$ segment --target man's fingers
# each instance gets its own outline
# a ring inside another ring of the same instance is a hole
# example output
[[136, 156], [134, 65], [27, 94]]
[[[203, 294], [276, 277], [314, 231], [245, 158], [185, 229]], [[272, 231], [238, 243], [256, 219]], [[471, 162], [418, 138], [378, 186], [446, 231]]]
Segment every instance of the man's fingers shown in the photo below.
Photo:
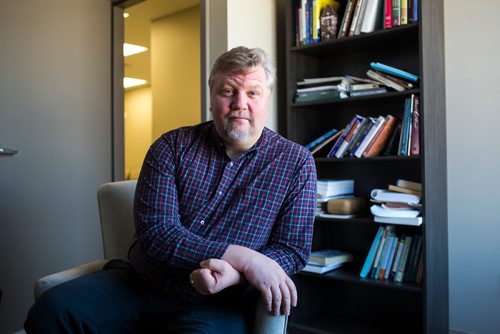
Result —
[[281, 305], [279, 309], [280, 313], [285, 315], [289, 315], [290, 314], [291, 302], [291, 296], [289, 288], [287, 284], [282, 284], [278, 287], [280, 287], [281, 297]]
[[273, 286], [271, 287], [272, 299], [272, 313], [275, 315], [279, 315], [280, 313], [282, 301], [282, 293], [280, 287], [281, 286]]
[[288, 288], [290, 292], [290, 302], [292, 307], [296, 307], [298, 302], [298, 296], [295, 284], [294, 283], [291, 278], [287, 277], [286, 282]]

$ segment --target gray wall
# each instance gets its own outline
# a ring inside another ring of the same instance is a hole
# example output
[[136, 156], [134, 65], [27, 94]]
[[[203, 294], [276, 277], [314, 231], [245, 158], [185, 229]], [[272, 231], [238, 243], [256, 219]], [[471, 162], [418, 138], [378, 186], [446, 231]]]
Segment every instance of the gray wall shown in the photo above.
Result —
[[10, 333], [21, 328], [27, 312], [33, 301], [33, 283], [35, 279], [50, 273], [102, 257], [102, 249], [96, 199], [96, 190], [98, 185], [111, 179], [111, 7], [108, 0], [0, 0], [0, 144], [18, 149], [20, 153], [12, 157], [0, 157], [0, 289], [4, 290], [0, 312], [0, 333]]
[[481, 334], [499, 333], [500, 327], [500, 151], [498, 147], [500, 140], [500, 66], [500, 24], [498, 18], [500, 11], [500, 2], [496, 0], [445, 0], [446, 91], [447, 119], [449, 238], [450, 328], [462, 332]]

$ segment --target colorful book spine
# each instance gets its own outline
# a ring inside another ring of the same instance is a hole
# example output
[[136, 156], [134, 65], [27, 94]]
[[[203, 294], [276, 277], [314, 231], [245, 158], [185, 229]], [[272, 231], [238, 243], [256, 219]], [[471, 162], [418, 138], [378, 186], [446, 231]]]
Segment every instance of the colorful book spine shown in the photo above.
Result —
[[392, 27], [395, 27], [400, 25], [400, 0], [392, 0], [392, 14], [391, 12]]
[[398, 155], [401, 156], [406, 156], [407, 154], [408, 137], [411, 120], [411, 98], [406, 98], [405, 101], [403, 116], [402, 124], [401, 133], [398, 150]]
[[377, 71], [379, 71], [393, 75], [402, 79], [411, 81], [412, 82], [417, 82], [419, 78], [415, 75], [406, 71], [387, 65], [377, 62], [371, 62], [370, 65], [371, 68]]
[[411, 144], [411, 148], [410, 155], [419, 155], [420, 153], [420, 105], [419, 100], [420, 100], [418, 96], [416, 96], [414, 100], [414, 103], [412, 115], [412, 121]]
[[383, 127], [373, 140], [367, 147], [363, 153], [363, 157], [368, 158], [377, 156], [381, 154], [384, 149], [387, 145], [397, 123], [397, 119], [391, 115], [386, 115], [385, 122]]
[[392, 0], [384, 0], [384, 29], [387, 29], [392, 28]]
[[379, 226], [379, 227], [376, 234], [371, 246], [360, 273], [360, 277], [365, 278], [367, 277], [371, 269], [373, 263], [381, 240], [384, 233], [384, 228], [383, 226]]
[[400, 25], [406, 25], [408, 22], [408, 0], [400, 0]]
[[351, 130], [358, 120], [358, 116], [355, 116], [345, 128], [342, 134], [339, 138], [335, 143], [332, 149], [329, 153], [327, 158], [335, 158], [337, 152], [344, 141], [344, 140], [347, 135]]

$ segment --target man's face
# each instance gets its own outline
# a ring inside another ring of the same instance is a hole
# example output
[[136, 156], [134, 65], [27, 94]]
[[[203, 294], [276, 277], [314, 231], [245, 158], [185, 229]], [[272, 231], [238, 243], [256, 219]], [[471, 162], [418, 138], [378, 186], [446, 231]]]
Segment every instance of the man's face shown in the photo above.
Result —
[[266, 76], [263, 68], [259, 66], [244, 74], [218, 74], [215, 78], [213, 86], [210, 93], [211, 97], [211, 111], [217, 132], [227, 141], [241, 145], [248, 145], [252, 146], [259, 138], [265, 125], [269, 110], [269, 104], [271, 92], [266, 83]]

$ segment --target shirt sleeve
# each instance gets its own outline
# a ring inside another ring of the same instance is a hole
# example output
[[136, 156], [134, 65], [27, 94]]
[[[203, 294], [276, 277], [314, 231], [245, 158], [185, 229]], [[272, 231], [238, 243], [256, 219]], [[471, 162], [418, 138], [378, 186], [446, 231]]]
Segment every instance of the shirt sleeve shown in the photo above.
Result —
[[199, 263], [205, 259], [222, 257], [229, 244], [208, 240], [189, 231], [180, 221], [179, 208], [175, 175], [177, 170], [176, 163], [176, 151], [175, 138], [164, 136], [152, 145], [145, 158], [138, 181], [135, 196], [134, 213], [136, 228], [136, 239], [143, 255], [150, 263], [171, 268], [193, 269], [199, 267]]
[[280, 211], [278, 218], [274, 226], [269, 242], [260, 252], [274, 260], [282, 267], [287, 274], [292, 274], [297, 272], [303, 268], [306, 264], [310, 255], [314, 221], [316, 206], [316, 170], [314, 160], [308, 152], [305, 161], [297, 168], [290, 187]]

